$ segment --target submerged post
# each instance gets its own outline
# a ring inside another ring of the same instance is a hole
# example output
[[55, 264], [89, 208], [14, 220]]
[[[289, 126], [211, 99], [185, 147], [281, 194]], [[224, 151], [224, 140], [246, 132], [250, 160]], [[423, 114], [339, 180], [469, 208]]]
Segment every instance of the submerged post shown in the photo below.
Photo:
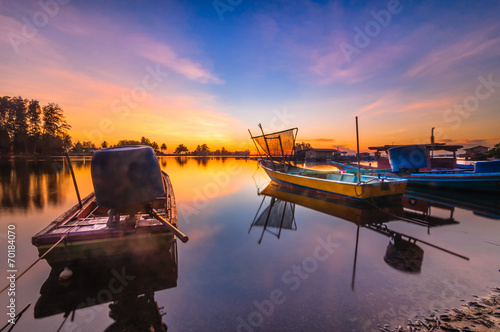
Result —
[[357, 171], [358, 183], [362, 182], [361, 181], [360, 172], [360, 158], [359, 145], [359, 141], [358, 124], [358, 118], [356, 115], [356, 130], [357, 148]]

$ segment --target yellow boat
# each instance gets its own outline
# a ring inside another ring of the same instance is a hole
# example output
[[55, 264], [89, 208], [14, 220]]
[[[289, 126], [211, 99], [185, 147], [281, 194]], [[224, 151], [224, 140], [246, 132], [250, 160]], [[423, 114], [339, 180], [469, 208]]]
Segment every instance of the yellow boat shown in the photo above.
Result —
[[259, 163], [271, 179], [274, 182], [291, 186], [316, 190], [322, 192], [326, 192], [341, 195], [360, 200], [400, 195], [404, 193], [407, 184], [407, 180], [398, 178], [391, 178], [362, 175], [359, 182], [356, 175], [334, 171], [328, 171], [309, 169], [298, 167], [266, 160], [260, 160]]

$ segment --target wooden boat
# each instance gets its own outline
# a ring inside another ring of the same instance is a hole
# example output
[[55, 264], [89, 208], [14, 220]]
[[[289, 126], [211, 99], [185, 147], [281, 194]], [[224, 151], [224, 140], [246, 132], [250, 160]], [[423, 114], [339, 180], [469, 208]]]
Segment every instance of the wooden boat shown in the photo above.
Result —
[[480, 192], [487, 192], [500, 193], [500, 173], [477, 173], [473, 172], [453, 173], [442, 172], [414, 173], [407, 175], [401, 175], [400, 177], [408, 180], [409, 187], [418, 188], [441, 189], [448, 190], [454, 190]]
[[356, 199], [360, 199], [379, 198], [398, 195], [402, 195], [406, 189], [407, 180], [399, 178], [395, 178], [371, 176], [362, 175], [358, 182], [357, 175], [332, 171], [315, 170], [277, 163], [265, 160], [261, 160], [259, 163], [273, 181], [278, 183], [325, 192], [341, 195]]
[[[188, 238], [177, 229], [177, 215], [174, 192], [168, 175], [160, 169], [155, 156], [148, 160], [152, 151], [142, 147], [103, 151], [105, 163], [94, 155], [92, 162], [92, 174], [95, 191], [60, 216], [32, 238], [32, 244], [37, 247], [40, 257], [46, 259], [50, 266], [73, 265], [113, 258], [139, 258], [168, 248], [178, 236], [184, 243]], [[129, 173], [130, 169], [138, 166], [145, 170], [144, 174], [136, 174], [127, 180], [122, 178], [122, 169]], [[114, 165], [114, 162], [126, 163], [129, 158], [129, 165], [122, 167]], [[135, 190], [138, 184], [144, 186]], [[158, 190], [153, 190], [155, 185]], [[101, 168], [100, 163], [105, 166]]]
[[[428, 159], [425, 154], [425, 147], [416, 145], [412, 146], [407, 145], [405, 146], [389, 148], [389, 159], [393, 168], [389, 170], [381, 170], [362, 168], [360, 174], [381, 174], [386, 176], [397, 177], [408, 180], [408, 187], [415, 189], [421, 188], [447, 190], [452, 190], [500, 193], [500, 161], [487, 161], [477, 162], [472, 170], [469, 166], [464, 168], [460, 167], [438, 169], [426, 170], [429, 164]], [[349, 173], [354, 174], [358, 171], [354, 166], [341, 164], [336, 162], [331, 162], [332, 165]], [[415, 157], [415, 155], [421, 155], [421, 157]], [[411, 162], [417, 159], [417, 163]]]
[[[250, 135], [260, 155], [259, 145], [268, 158], [259, 160], [259, 163], [274, 183], [275, 182], [296, 187], [311, 189], [321, 192], [326, 192], [363, 200], [364, 199], [385, 197], [398, 195], [402, 195], [405, 189], [407, 181], [402, 179], [398, 179], [369, 176], [355, 176], [351, 174], [342, 174], [338, 172], [316, 170], [297, 167], [291, 165], [290, 160], [294, 157], [295, 149], [295, 142], [298, 129], [294, 128], [274, 133], [264, 134], [261, 126], [259, 125], [262, 131], [262, 135], [254, 137], [250, 131]], [[281, 162], [274, 161], [279, 159]]]

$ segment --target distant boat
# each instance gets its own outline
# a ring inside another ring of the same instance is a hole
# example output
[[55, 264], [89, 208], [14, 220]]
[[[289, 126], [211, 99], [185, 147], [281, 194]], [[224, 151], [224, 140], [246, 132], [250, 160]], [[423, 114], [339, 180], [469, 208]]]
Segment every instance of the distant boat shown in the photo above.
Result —
[[356, 176], [352, 174], [343, 174], [339, 172], [331, 171], [324, 171], [302, 168], [291, 165], [290, 160], [294, 158], [294, 150], [297, 128], [294, 128], [282, 131], [266, 134], [262, 131], [262, 135], [256, 136], [250, 135], [260, 153], [258, 146], [264, 151], [265, 159], [261, 159], [259, 163], [273, 182], [288, 185], [341, 195], [362, 200], [371, 198], [375, 198], [402, 195], [406, 187], [407, 181], [403, 179], [372, 176]]
[[427, 167], [427, 159], [425, 155], [425, 147], [417, 145], [413, 146], [407, 146], [395, 147], [388, 149], [391, 168], [393, 173], [399, 172], [400, 177], [408, 180], [409, 186], [437, 189], [442, 188], [458, 190], [462, 190], [486, 192], [500, 192], [500, 161], [485, 161], [476, 163], [473, 171], [465, 170], [439, 170], [424, 172], [418, 172], [419, 169]]
[[161, 171], [157, 160], [152, 149], [144, 146], [133, 147], [104, 149], [95, 152], [92, 160], [91, 171], [95, 191], [64, 213], [32, 238], [32, 244], [37, 247], [40, 257], [46, 259], [50, 266], [65, 266], [118, 258], [134, 258], [146, 256], [169, 248], [171, 244], [178, 236], [184, 243], [188, 238], [177, 229], [177, 213], [174, 192], [168, 175]]

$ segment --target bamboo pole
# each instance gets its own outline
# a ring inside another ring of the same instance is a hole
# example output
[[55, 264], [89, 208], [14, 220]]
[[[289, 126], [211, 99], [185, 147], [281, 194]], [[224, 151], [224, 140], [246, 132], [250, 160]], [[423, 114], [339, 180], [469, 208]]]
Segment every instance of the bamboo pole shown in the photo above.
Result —
[[189, 239], [189, 238], [173, 225], [161, 216], [155, 209], [151, 209], [149, 213], [150, 215], [159, 221], [165, 226], [173, 233], [184, 243], [186, 243]]
[[359, 145], [359, 141], [358, 124], [358, 118], [356, 115], [356, 131], [357, 149], [357, 169], [358, 185], [361, 181], [360, 174], [360, 158]]
[[68, 164], [72, 177], [74, 185], [78, 200], [80, 208], [81, 209], [83, 207], [79, 192], [76, 180], [72, 166], [67, 149], [66, 151], [66, 157]]

